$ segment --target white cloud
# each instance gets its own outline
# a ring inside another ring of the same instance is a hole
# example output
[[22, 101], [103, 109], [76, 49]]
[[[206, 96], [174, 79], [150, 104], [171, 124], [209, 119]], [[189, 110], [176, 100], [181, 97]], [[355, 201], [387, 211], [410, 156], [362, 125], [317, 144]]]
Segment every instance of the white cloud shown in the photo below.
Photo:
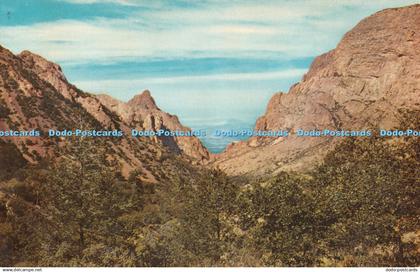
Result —
[[[295, 82], [308, 70], [304, 69], [291, 69], [271, 72], [251, 73], [238, 73], [192, 76], [161, 77], [134, 79], [116, 79], [75, 81], [73, 83], [81, 89], [96, 93], [107, 93], [122, 100], [126, 101], [146, 89], [150, 89], [159, 106], [166, 111], [180, 114], [184, 118], [198, 115], [191, 115], [191, 110], [198, 111], [202, 111], [201, 119], [205, 117], [218, 115], [224, 118], [233, 112], [240, 112], [239, 116], [243, 117], [255, 112], [256, 110], [263, 111], [267, 101], [276, 91], [280, 91], [280, 82]], [[274, 82], [276, 89], [271, 88], [269, 82]]]
[[[61, 62], [107, 61], [130, 58], [152, 58], [216, 56], [237, 57], [275, 57], [290, 58], [314, 56], [329, 50], [335, 46], [343, 34], [364, 17], [382, 8], [408, 4], [416, 1], [406, 0], [388, 1], [384, 0], [374, 1], [349, 0], [337, 1], [266, 1], [263, 5], [256, 1], [211, 1], [200, 6], [192, 8], [180, 7], [166, 7], [159, 1], [104, 0], [106, 1], [126, 5], [152, 5], [157, 8], [144, 10], [140, 9], [129, 17], [120, 19], [100, 18], [85, 21], [65, 20], [22, 26], [0, 26], [0, 43], [16, 52], [26, 49], [36, 52], [54, 61]], [[100, 2], [97, 0], [61, 0], [81, 4]]]
[[[39, 53], [48, 58], [58, 62], [67, 61], [86, 61], [133, 57], [167, 57], [171, 56], [182, 57], [190, 56], [197, 51], [202, 56], [221, 55], [238, 57], [261, 51], [283, 52], [297, 56], [306, 56], [311, 54], [312, 44], [295, 44], [286, 41], [285, 29], [261, 29], [256, 27], [246, 28], [242, 26], [186, 26], [175, 30], [171, 29], [156, 30], [146, 29], [135, 29], [128, 27], [116, 26], [109, 22], [105, 25], [96, 21], [89, 22], [69, 21], [59, 21], [51, 23], [45, 23], [28, 26], [0, 27], [1, 43], [17, 51], [28, 49]], [[277, 35], [282, 39], [279, 43]], [[258, 40], [254, 36], [258, 34]]]
[[238, 73], [216, 74], [209, 75], [187, 76], [159, 77], [154, 77], [138, 79], [104, 80], [96, 80], [92, 81], [88, 80], [84, 81], [76, 81], [75, 84], [88, 90], [92, 90], [91, 86], [103, 86], [98, 89], [107, 89], [111, 86], [119, 86], [123, 89], [133, 89], [131, 88], [123, 88], [128, 84], [131, 86], [135, 86], [159, 84], [165, 84], [172, 85], [170, 84], [189, 83], [193, 84], [195, 83], [221, 81], [225, 82], [228, 81], [236, 81], [265, 80], [279, 79], [301, 77], [308, 69], [288, 69], [290, 70], [285, 70], [269, 72], [249, 73]]

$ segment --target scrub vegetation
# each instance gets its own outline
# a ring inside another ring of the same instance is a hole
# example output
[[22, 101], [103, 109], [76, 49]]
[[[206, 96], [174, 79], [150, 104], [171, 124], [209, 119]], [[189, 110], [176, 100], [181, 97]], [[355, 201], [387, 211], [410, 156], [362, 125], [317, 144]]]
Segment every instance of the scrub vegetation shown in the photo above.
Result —
[[[419, 140], [415, 137], [387, 138], [374, 136], [369, 138], [347, 139], [330, 152], [322, 164], [308, 174], [283, 173], [275, 177], [250, 179], [228, 177], [219, 170], [194, 169], [181, 161], [165, 176], [166, 180], [157, 184], [138, 182], [136, 172], [127, 181], [115, 174], [117, 165], [102, 159], [100, 147], [91, 144], [88, 140], [76, 142], [57, 163], [44, 162], [37, 167], [17, 171], [13, 177], [0, 183], [0, 265], [5, 266], [418, 266], [420, 262], [418, 238], [419, 234]], [[415, 114], [403, 121], [402, 128], [420, 128]]]

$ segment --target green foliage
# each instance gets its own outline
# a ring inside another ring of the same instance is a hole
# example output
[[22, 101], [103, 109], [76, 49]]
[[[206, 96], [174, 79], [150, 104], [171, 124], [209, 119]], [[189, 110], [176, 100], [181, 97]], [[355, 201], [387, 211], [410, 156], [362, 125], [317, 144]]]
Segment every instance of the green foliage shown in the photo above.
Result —
[[262, 261], [267, 265], [274, 266], [315, 266], [319, 250], [313, 246], [319, 242], [318, 232], [322, 227], [318, 225], [319, 217], [316, 211], [316, 205], [314, 198], [305, 186], [306, 181], [296, 176], [284, 173], [275, 178], [249, 187], [244, 190], [241, 197], [243, 206], [240, 213], [242, 228], [248, 231], [250, 238], [250, 247], [257, 249], [257, 253]]
[[[419, 261], [419, 256], [415, 249], [417, 245], [412, 241], [404, 241], [406, 236], [419, 230], [420, 224], [418, 213], [419, 202], [418, 197], [420, 192], [419, 181], [419, 140], [414, 137], [409, 137], [391, 140], [384, 138], [373, 137], [368, 139], [348, 140], [339, 145], [327, 157], [324, 164], [316, 170], [313, 175], [319, 209], [325, 214], [324, 224], [328, 226], [326, 243], [329, 248], [332, 259], [344, 261], [347, 265], [355, 266], [418, 265]], [[411, 115], [407, 115], [405, 125], [412, 129], [419, 129], [418, 120]], [[353, 257], [343, 256], [343, 250], [348, 255], [353, 255]]]
[[232, 237], [229, 224], [229, 220], [233, 215], [234, 208], [236, 203], [237, 187], [222, 173], [218, 171], [213, 171], [208, 175], [192, 184], [183, 184], [181, 191], [183, 204], [183, 211], [180, 217], [181, 229], [180, 238], [186, 250], [199, 258], [194, 261], [198, 264], [201, 260], [211, 265], [219, 264], [226, 247], [231, 241]]
[[[143, 197], [144, 189], [142, 185], [133, 181], [124, 181], [116, 178], [115, 164], [105, 158], [104, 152], [89, 140], [80, 140], [75, 142], [58, 163], [54, 164], [43, 176], [36, 180], [34, 172], [23, 182], [19, 182], [0, 188], [10, 196], [5, 206], [9, 206], [5, 222], [13, 226], [14, 231], [7, 243], [13, 250], [13, 256], [8, 257], [8, 262], [17, 263], [22, 259], [26, 265], [55, 266], [136, 266], [133, 245], [128, 241], [134, 230], [142, 224], [135, 221], [138, 209], [142, 209], [144, 201]], [[25, 185], [34, 184], [30, 189], [21, 187]]]
[[[328, 155], [323, 163], [309, 174], [283, 173], [275, 177], [247, 181], [230, 178], [220, 171], [193, 168], [187, 163], [168, 155], [163, 156], [159, 165], [148, 163], [148, 170], [160, 178], [158, 184], [139, 182], [142, 171], [133, 172], [127, 181], [118, 174], [118, 164], [105, 156], [104, 148], [92, 140], [75, 141], [56, 163], [46, 163], [48, 169], [28, 169], [14, 174], [17, 178], [0, 183], [0, 265], [59, 266], [418, 266], [420, 262], [418, 238], [420, 226], [418, 209], [419, 205], [419, 139], [414, 137], [390, 138], [371, 137], [363, 139], [349, 139], [336, 146]], [[408, 114], [402, 123], [403, 127], [418, 129], [418, 117]]]
[[18, 149], [17, 149], [15, 145], [8, 143], [0, 141], [0, 166], [1, 164], [0, 173], [0, 181], [3, 180], [10, 178], [14, 175], [16, 171], [25, 166], [26, 162], [26, 161], [22, 156]]
[[223, 255], [232, 240], [231, 226], [229, 224], [233, 215], [238, 188], [221, 171], [211, 171], [194, 180], [176, 179], [169, 184], [158, 186], [160, 219], [155, 221], [162, 223], [150, 225], [139, 231], [137, 242], [143, 246], [139, 248], [142, 258], [141, 263], [146, 266], [166, 266], [219, 265], [223, 263]]
[[0, 118], [8, 118], [8, 117], [10, 113], [10, 111], [6, 105], [4, 100], [0, 97]]

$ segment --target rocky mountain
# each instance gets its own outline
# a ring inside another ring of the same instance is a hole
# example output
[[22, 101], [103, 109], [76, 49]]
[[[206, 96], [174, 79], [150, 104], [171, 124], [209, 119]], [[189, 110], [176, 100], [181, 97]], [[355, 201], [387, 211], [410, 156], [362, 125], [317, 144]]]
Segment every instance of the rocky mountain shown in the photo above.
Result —
[[[97, 97], [101, 102], [104, 105], [113, 111], [117, 113], [122, 120], [131, 127], [138, 130], [151, 131], [160, 131], [158, 130], [174, 131], [191, 132], [191, 129], [182, 125], [177, 116], [169, 114], [159, 109], [151, 95], [150, 91], [147, 90], [134, 97], [126, 103], [117, 100], [107, 95], [98, 95]], [[209, 153], [197, 137], [171, 137], [166, 136], [160, 137], [154, 136], [153, 139], [157, 142], [161, 143], [177, 154], [182, 153], [191, 157], [196, 161], [203, 162], [209, 159]]]
[[[50, 129], [61, 131], [78, 129], [104, 131], [121, 131], [127, 137], [99, 137], [94, 139], [95, 143], [107, 149], [105, 156], [110, 160], [115, 161], [121, 166], [121, 175], [127, 178], [134, 169], [140, 174], [139, 178], [144, 181], [155, 182], [159, 180], [158, 173], [150, 169], [160, 164], [162, 157], [170, 151], [161, 144], [147, 138], [131, 138], [131, 127], [122, 118], [102, 104], [100, 100], [95, 96], [80, 90], [68, 82], [59, 66], [46, 60], [40, 56], [27, 51], [17, 55], [0, 46], [0, 131], [6, 132], [40, 131], [40, 137], [29, 135], [22, 137], [11, 137], [7, 135], [0, 135], [0, 162], [5, 168], [6, 173], [23, 166], [28, 163], [36, 163], [45, 158], [56, 158], [62, 155], [63, 148], [69, 141], [69, 137], [47, 137]], [[146, 109], [150, 106], [143, 96], [138, 103], [138, 107]], [[159, 113], [167, 119], [176, 118], [164, 113]], [[154, 111], [158, 110], [149, 94], [149, 102], [154, 104]], [[184, 152], [178, 152], [183, 156]], [[178, 123], [178, 127], [182, 126]]]
[[[48, 82], [66, 98], [79, 104], [104, 125], [109, 124], [111, 121], [108, 115], [102, 109], [104, 105], [113, 111], [117, 113], [121, 120], [133, 128], [156, 131], [162, 129], [184, 131], [191, 131], [190, 129], [182, 125], [176, 116], [167, 113], [160, 110], [148, 90], [136, 96], [127, 103], [121, 102], [107, 95], [100, 95], [96, 96], [92, 95], [81, 96], [76, 94], [76, 88], [68, 82], [59, 65], [51, 62], [39, 56], [28, 51], [23, 51], [19, 56], [32, 71], [42, 79]], [[189, 156], [194, 160], [201, 162], [209, 158], [209, 154], [206, 149], [196, 137], [154, 137], [155, 142], [163, 143], [167, 147], [173, 152], [177, 154], [185, 154]]]
[[315, 58], [309, 70], [300, 82], [291, 87], [288, 93], [280, 92], [274, 95], [269, 102], [265, 114], [257, 120], [255, 130], [272, 130], [287, 129], [293, 134], [285, 138], [252, 137], [248, 141], [231, 144], [224, 153], [217, 157], [213, 163], [230, 174], [237, 175], [244, 174], [271, 175], [287, 169], [300, 170], [308, 169], [320, 160], [340, 139], [333, 137], [296, 137], [293, 133], [299, 129], [308, 130], [360, 130], [374, 127], [391, 128], [398, 123], [400, 109], [418, 110], [420, 105], [420, 5], [382, 10], [363, 20], [344, 36], [335, 49]]
[[[407, 7], [383, 10], [363, 20], [344, 36], [336, 48], [316, 58], [305, 76], [286, 93], [280, 92], [274, 95], [268, 105], [265, 115], [257, 120], [255, 130], [287, 130], [292, 133], [287, 137], [272, 138], [268, 137], [252, 137], [248, 141], [231, 144], [221, 155], [211, 156], [196, 137], [129, 137], [96, 139], [108, 148], [110, 157], [120, 162], [124, 177], [137, 168], [143, 169], [145, 180], [155, 181], [154, 175], [144, 165], [148, 162], [155, 162], [167, 151], [187, 157], [194, 162], [205, 162], [211, 157], [211, 166], [218, 167], [233, 175], [272, 175], [284, 170], [307, 170], [321, 159], [342, 137], [296, 137], [295, 132], [300, 129], [308, 131], [328, 129], [337, 131], [346, 130], [360, 130], [374, 127], [391, 128], [398, 123], [400, 109], [419, 110], [420, 70], [420, 4]], [[105, 95], [96, 96], [82, 91], [68, 82], [60, 67], [29, 51], [16, 55], [0, 46], [0, 131], [14, 130], [19, 131], [36, 129], [44, 132], [53, 129], [61, 130], [82, 127], [101, 130], [120, 130], [130, 136], [132, 128], [143, 130], [166, 130], [191, 131], [182, 125], [176, 116], [164, 112], [158, 108], [149, 91], [144, 91], [126, 103]], [[36, 162], [44, 158], [57, 156], [67, 140], [62, 138], [43, 137], [0, 137], [0, 162], [17, 165]]]

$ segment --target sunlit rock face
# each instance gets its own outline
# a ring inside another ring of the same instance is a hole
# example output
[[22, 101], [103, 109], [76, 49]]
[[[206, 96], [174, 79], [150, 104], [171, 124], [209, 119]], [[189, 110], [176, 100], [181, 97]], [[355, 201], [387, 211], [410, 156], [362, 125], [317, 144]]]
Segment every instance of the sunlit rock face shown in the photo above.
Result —
[[[266, 113], [258, 119], [255, 130], [271, 130], [286, 129], [294, 132], [299, 129], [361, 130], [373, 127], [390, 128], [398, 124], [400, 109], [419, 110], [420, 98], [420, 4], [407, 7], [384, 10], [364, 19], [344, 36], [336, 48], [316, 58], [307, 73], [300, 82], [291, 87], [288, 93], [278, 93], [273, 96], [268, 104]], [[315, 165], [334, 144], [340, 140], [336, 138], [318, 137], [297, 137], [292, 135], [285, 139], [255, 138], [229, 146], [226, 151], [216, 158], [214, 163], [232, 175], [243, 174], [271, 175], [283, 170], [292, 169], [298, 170], [307, 169]]]
[[[192, 154], [201, 148], [203, 155], [199, 157], [200, 161], [208, 155], [206, 149], [202, 147], [198, 139], [192, 139], [192, 144], [188, 148], [181, 144], [177, 145], [178, 149], [168, 149], [160, 142], [147, 137], [139, 138], [131, 137], [131, 124], [126, 123], [125, 115], [120, 116], [101, 102], [97, 96], [80, 90], [75, 86], [68, 82], [59, 65], [51, 62], [29, 51], [25, 51], [17, 55], [0, 46], [0, 132], [30, 132], [37, 131], [38, 135], [28, 135], [24, 137], [0, 137], [0, 162], [7, 161], [15, 165], [3, 165], [11, 169], [18, 168], [27, 163], [35, 164], [47, 158], [54, 160], [64, 155], [64, 147], [72, 141], [65, 137], [49, 137], [49, 130], [60, 131], [79, 129], [101, 131], [118, 131], [125, 137], [95, 137], [92, 143], [100, 150], [104, 150], [103, 156], [119, 165], [120, 172], [123, 177], [128, 178], [133, 171], [141, 173], [140, 180], [147, 182], [160, 182], [156, 170], [161, 163], [161, 156], [167, 152], [171, 152], [187, 158], [186, 154], [190, 148]], [[182, 127], [176, 117], [162, 112], [157, 108], [148, 91], [130, 101], [129, 108], [138, 113], [132, 115], [132, 120], [137, 120], [144, 117], [142, 123], [159, 125], [159, 121], [169, 127]]]
[[[182, 125], [177, 116], [165, 112], [159, 109], [149, 91], [146, 90], [135, 96], [129, 101], [126, 103], [119, 101], [107, 95], [97, 95], [98, 99], [106, 106], [117, 113], [122, 119], [134, 129], [149, 131], [157, 131], [162, 130], [174, 132], [179, 131], [186, 132], [191, 131], [191, 129]], [[198, 138], [189, 136], [171, 137], [164, 136], [160, 137], [152, 137], [156, 142], [160, 142], [171, 150], [176, 153], [182, 153], [201, 163], [206, 162], [209, 158], [209, 153]]]

